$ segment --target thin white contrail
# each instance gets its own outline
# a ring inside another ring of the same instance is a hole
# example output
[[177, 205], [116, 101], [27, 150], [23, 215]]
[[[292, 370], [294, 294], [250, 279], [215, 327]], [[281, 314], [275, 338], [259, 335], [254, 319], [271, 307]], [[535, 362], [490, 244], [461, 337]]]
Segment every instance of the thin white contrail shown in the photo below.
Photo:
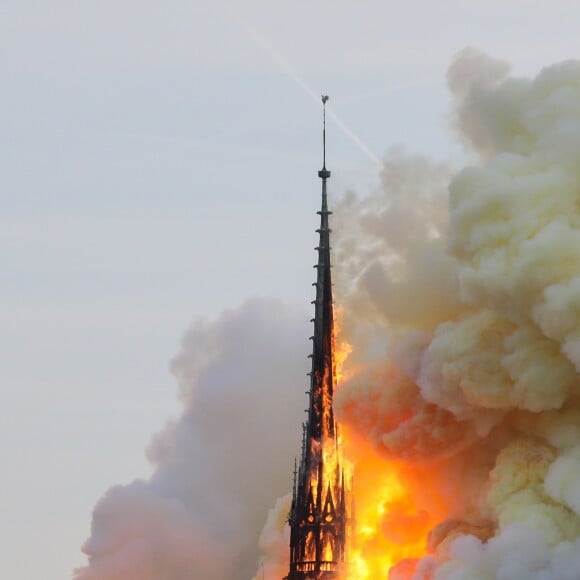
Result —
[[[244, 23], [244, 27], [248, 30], [254, 41], [262, 47], [279, 67], [311, 98], [317, 103], [320, 103], [321, 96], [308, 85], [296, 72], [290, 65], [274, 48], [258, 35], [257, 31], [246, 23]], [[328, 115], [341, 130], [378, 166], [382, 167], [382, 161], [336, 113], [331, 106], [327, 106], [326, 109]]]
[[326, 110], [328, 114], [337, 125], [369, 158], [381, 168], [383, 164], [381, 160], [342, 120], [335, 112], [332, 107], [327, 106]]

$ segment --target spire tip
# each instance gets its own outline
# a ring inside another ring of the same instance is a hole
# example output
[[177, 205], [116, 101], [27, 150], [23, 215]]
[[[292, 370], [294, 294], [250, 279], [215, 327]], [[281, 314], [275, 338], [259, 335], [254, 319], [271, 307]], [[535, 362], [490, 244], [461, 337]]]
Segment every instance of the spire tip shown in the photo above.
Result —
[[330, 173], [326, 168], [326, 103], [329, 99], [329, 96], [322, 94], [321, 99], [323, 106], [323, 165], [322, 170], [318, 172], [319, 178], [326, 179], [330, 177]]

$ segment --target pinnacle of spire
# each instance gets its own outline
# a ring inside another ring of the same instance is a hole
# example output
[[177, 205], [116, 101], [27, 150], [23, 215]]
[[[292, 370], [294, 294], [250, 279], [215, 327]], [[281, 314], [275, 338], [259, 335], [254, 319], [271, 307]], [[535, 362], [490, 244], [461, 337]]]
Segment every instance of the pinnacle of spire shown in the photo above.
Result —
[[322, 169], [318, 172], [318, 176], [324, 181], [330, 177], [331, 172], [326, 169], [326, 103], [329, 99], [329, 95], [322, 95], [321, 98], [323, 106], [323, 165]]

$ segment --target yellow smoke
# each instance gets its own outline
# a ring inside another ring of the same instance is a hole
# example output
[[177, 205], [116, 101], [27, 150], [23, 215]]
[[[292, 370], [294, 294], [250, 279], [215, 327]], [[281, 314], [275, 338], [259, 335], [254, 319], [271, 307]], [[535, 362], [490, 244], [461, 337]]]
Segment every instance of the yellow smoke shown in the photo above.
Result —
[[[542, 578], [577, 577], [577, 561], [569, 560], [574, 547], [580, 545], [580, 257], [580, 62], [569, 62], [544, 69], [535, 79], [504, 79], [508, 66], [469, 49], [457, 57], [447, 77], [456, 100], [454, 123], [464, 140], [480, 157], [480, 165], [463, 170], [450, 182], [448, 218], [438, 217], [442, 195], [434, 195], [432, 217], [427, 206], [405, 213], [392, 190], [407, 183], [391, 171], [379, 197], [345, 200], [343, 220], [353, 220], [337, 251], [347, 253], [350, 281], [341, 286], [347, 337], [353, 346], [353, 366], [358, 370], [337, 395], [337, 407], [342, 421], [386, 460], [402, 461], [408, 470], [401, 474], [417, 502], [429, 506], [425, 498], [431, 496], [434, 507], [427, 519], [445, 507], [429, 537], [432, 554], [416, 562], [406, 561], [392, 569], [392, 578], [527, 578], [542, 571]], [[425, 231], [417, 236], [404, 234], [417, 229], [417, 215], [425, 216]], [[393, 241], [383, 227], [392, 226], [404, 235]], [[429, 275], [438, 263], [447, 276]], [[422, 476], [422, 486], [414, 486], [417, 474]]]

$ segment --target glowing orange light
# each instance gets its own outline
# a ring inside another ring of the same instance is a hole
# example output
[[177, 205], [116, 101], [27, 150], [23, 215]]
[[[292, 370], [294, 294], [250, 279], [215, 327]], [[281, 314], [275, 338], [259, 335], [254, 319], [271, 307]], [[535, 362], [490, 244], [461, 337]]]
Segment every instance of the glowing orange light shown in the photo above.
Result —
[[[426, 555], [426, 543], [428, 532], [446, 515], [445, 507], [436, 501], [430, 502], [427, 509], [416, 502], [417, 490], [426, 485], [424, 474], [418, 475], [401, 463], [381, 457], [373, 450], [368, 442], [357, 437], [341, 426], [341, 442], [344, 446], [349, 485], [353, 469], [352, 465], [356, 465], [353, 494], [355, 499], [356, 513], [352, 515], [355, 525], [349, 540], [348, 571], [343, 577], [347, 580], [366, 580], [387, 579], [391, 568], [396, 565], [399, 573], [404, 565], [410, 579], [415, 567], [415, 561]], [[346, 380], [342, 368], [352, 349], [351, 345], [339, 338], [341, 316], [339, 310], [334, 330], [335, 348], [335, 371], [338, 384], [341, 379]]]
[[335, 311], [333, 331], [334, 361], [334, 373], [337, 385], [348, 378], [344, 373], [344, 364], [349, 356], [352, 352], [352, 346], [345, 339], [339, 339], [341, 329], [342, 313], [342, 309], [337, 308]]

